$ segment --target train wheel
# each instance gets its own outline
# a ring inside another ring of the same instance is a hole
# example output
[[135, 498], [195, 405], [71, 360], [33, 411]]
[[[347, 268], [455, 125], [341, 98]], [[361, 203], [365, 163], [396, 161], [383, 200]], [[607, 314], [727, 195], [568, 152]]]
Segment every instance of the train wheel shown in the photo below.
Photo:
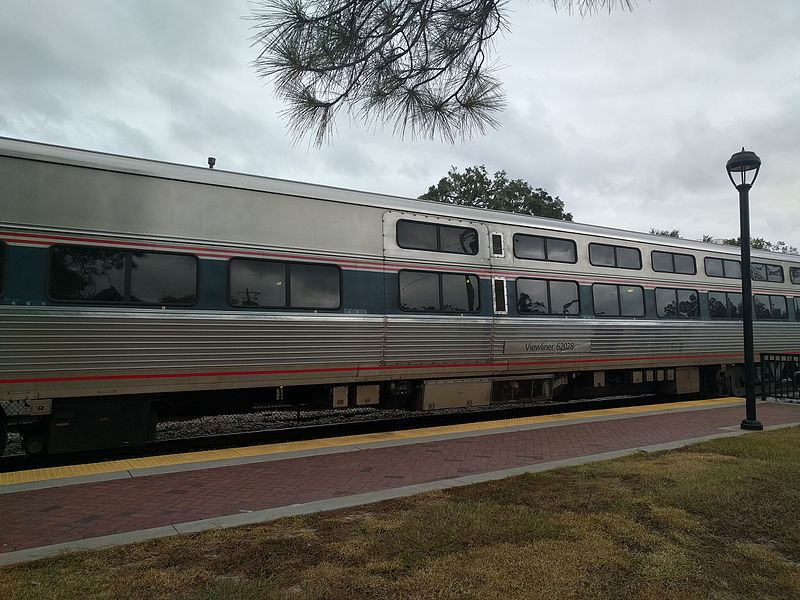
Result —
[[40, 427], [27, 427], [21, 430], [22, 446], [26, 454], [31, 455], [38, 455], [46, 453], [47, 447], [47, 437], [46, 430], [44, 430]]

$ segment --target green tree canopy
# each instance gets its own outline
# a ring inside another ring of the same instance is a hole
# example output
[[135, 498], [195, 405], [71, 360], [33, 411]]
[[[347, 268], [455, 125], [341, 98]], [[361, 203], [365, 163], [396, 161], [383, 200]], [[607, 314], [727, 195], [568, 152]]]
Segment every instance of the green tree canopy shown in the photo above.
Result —
[[548, 192], [541, 188], [534, 189], [529, 183], [521, 179], [509, 179], [505, 170], [496, 172], [491, 179], [484, 165], [465, 168], [463, 173], [453, 166], [447, 175], [436, 184], [431, 186], [425, 194], [421, 195], [420, 199], [458, 205], [470, 206], [572, 221], [573, 215], [564, 211], [564, 203], [558, 196], [552, 197]]

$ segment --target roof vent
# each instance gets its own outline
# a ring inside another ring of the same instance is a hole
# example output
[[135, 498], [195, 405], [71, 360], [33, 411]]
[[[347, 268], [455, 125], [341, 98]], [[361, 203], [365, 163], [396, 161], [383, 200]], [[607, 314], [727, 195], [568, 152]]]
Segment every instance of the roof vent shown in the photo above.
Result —
[[208, 159], [208, 167], [211, 169], [213, 169], [216, 163], [216, 158], [211, 156], [209, 156]]

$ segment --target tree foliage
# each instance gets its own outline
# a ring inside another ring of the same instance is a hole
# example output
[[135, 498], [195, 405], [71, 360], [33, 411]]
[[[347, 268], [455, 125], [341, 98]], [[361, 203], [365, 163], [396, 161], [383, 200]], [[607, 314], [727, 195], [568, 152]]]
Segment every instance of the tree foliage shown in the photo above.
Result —
[[521, 179], [509, 179], [505, 170], [497, 171], [491, 179], [484, 165], [466, 168], [462, 174], [456, 167], [451, 167], [449, 174], [427, 190], [419, 199], [458, 205], [463, 205], [572, 221], [573, 215], [564, 211], [564, 203], [557, 195], [554, 199], [548, 192], [541, 188], [534, 189], [529, 183]]
[[652, 235], [658, 235], [670, 237], [675, 238], [680, 238], [680, 231], [676, 229], [670, 230], [651, 228], [649, 233]]
[[[508, 26], [507, 0], [256, 0], [251, 17], [254, 23], [253, 45], [260, 50], [253, 64], [260, 76], [274, 79], [277, 95], [285, 102], [290, 131], [298, 138], [310, 133], [318, 146], [329, 137], [337, 113], [343, 109], [364, 121], [393, 122], [395, 132], [420, 137], [439, 137], [450, 142], [467, 138], [497, 124], [496, 115], [504, 105], [504, 97], [492, 57], [492, 39]], [[557, 9], [587, 13], [620, 6], [631, 10], [634, 0], [544, 0]]]
[[[780, 241], [773, 243], [763, 238], [751, 238], [750, 245], [752, 249], [763, 250], [788, 254], [798, 254], [798, 248], [787, 244], [783, 241]], [[721, 240], [724, 245], [738, 246], [742, 245], [740, 236], [735, 238], [728, 238]]]

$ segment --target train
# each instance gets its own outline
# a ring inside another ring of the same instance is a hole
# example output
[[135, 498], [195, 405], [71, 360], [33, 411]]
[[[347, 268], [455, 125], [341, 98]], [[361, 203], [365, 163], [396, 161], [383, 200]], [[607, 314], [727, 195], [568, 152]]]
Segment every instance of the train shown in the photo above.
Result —
[[[55, 453], [143, 444], [154, 438], [155, 423], [166, 416], [246, 412], [279, 403], [303, 403], [330, 410], [355, 406], [417, 410], [469, 407], [533, 398], [550, 401], [579, 396], [649, 393], [672, 395], [735, 393], [742, 387], [741, 267], [739, 248], [544, 218], [419, 200], [123, 156], [0, 137], [0, 447], [10, 431], [20, 433], [26, 453]], [[800, 256], [754, 250], [752, 258], [756, 352], [796, 351], [800, 340]]]

